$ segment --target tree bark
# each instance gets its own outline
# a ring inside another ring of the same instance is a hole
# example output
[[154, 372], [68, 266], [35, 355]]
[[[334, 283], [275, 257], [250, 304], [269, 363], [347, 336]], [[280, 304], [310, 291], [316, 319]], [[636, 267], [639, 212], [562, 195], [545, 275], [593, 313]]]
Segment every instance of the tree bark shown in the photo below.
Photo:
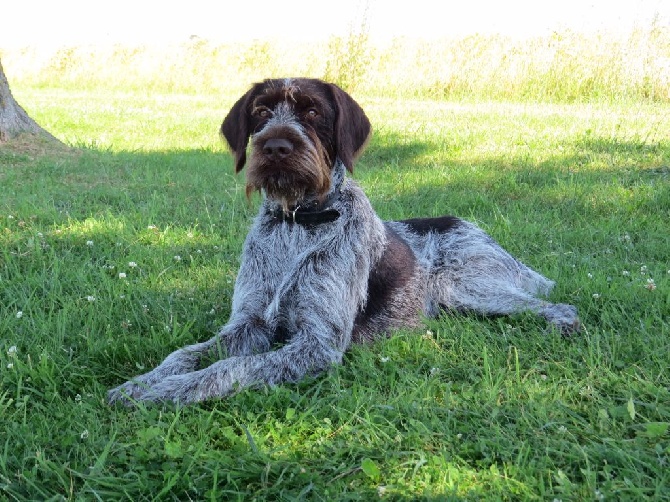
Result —
[[0, 143], [6, 142], [22, 133], [26, 133], [59, 142], [56, 138], [37, 124], [15, 100], [10, 90], [8, 81], [4, 73], [4, 70], [0, 60]]

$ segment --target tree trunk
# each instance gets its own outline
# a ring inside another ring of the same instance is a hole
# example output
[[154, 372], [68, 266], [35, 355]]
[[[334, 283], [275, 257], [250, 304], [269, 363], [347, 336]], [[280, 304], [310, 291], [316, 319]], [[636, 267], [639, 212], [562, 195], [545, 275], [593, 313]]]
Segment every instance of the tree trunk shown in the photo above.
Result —
[[55, 141], [60, 142], [48, 132], [39, 126], [25, 111], [16, 101], [12, 95], [0, 60], [0, 144], [6, 142], [22, 133], [28, 133], [35, 136]]

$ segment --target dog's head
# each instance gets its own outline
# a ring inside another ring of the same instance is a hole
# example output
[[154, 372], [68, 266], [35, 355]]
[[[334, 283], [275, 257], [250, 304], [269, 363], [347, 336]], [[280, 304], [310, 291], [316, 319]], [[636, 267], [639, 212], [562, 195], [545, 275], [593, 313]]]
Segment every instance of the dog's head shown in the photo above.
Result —
[[[221, 133], [231, 148], [235, 161], [236, 172], [241, 171], [248, 159], [247, 192], [263, 189], [267, 195], [280, 201], [286, 207], [293, 206], [307, 196], [324, 197], [330, 188], [331, 172], [337, 158], [352, 172], [354, 162], [364, 147], [371, 132], [370, 122], [361, 108], [348, 94], [335, 85], [315, 79], [298, 78], [294, 79], [270, 79], [256, 84], [235, 103], [221, 125]], [[246, 151], [251, 138], [249, 160]]]

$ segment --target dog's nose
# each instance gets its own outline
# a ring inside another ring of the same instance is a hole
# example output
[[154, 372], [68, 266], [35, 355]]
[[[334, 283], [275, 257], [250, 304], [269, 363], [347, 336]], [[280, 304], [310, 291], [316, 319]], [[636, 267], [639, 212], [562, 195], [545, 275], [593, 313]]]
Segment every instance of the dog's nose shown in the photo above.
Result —
[[282, 159], [286, 157], [292, 153], [293, 149], [293, 145], [289, 140], [276, 138], [274, 139], [270, 139], [265, 142], [262, 149], [264, 156], [275, 159]]

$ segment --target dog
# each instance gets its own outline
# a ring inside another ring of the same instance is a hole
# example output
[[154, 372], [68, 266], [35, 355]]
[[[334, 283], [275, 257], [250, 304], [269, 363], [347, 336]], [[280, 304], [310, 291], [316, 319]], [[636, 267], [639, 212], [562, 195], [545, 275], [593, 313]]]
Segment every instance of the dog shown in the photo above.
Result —
[[[219, 129], [232, 151], [236, 173], [246, 165], [246, 195], [259, 191], [264, 198], [244, 245], [240, 269], [235, 282], [230, 320], [211, 340], [182, 348], [170, 354], [158, 367], [108, 392], [108, 401], [129, 404], [140, 401], [190, 403], [229, 395], [250, 386], [296, 382], [309, 375], [317, 375], [339, 362], [351, 344], [375, 340], [400, 328], [418, 328], [424, 316], [433, 317], [443, 312], [472, 312], [495, 315], [533, 311], [564, 335], [580, 330], [576, 307], [543, 301], [555, 283], [519, 262], [474, 224], [452, 216], [384, 222], [378, 217], [361, 188], [347, 176], [371, 135], [371, 124], [359, 104], [338, 86], [315, 79], [268, 79], [255, 85], [235, 103]], [[200, 362], [223, 348], [226, 357], [202, 368]]]

